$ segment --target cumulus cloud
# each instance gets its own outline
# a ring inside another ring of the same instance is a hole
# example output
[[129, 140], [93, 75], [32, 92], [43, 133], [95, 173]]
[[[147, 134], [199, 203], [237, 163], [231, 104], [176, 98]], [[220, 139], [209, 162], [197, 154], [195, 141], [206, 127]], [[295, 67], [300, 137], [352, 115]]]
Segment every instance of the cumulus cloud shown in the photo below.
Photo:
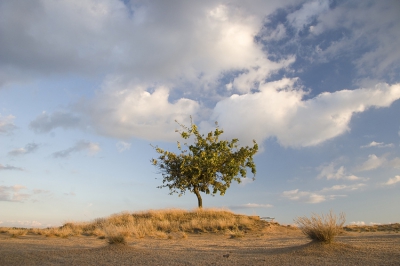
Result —
[[[122, 139], [137, 137], [152, 140], [174, 140], [175, 119], [187, 124], [190, 113], [202, 119], [205, 127], [208, 121], [218, 121], [227, 132], [234, 132], [235, 136], [249, 142], [254, 138], [260, 142], [273, 137], [284, 147], [300, 147], [317, 145], [351, 130], [349, 124], [354, 113], [362, 112], [372, 107], [388, 107], [394, 101], [400, 98], [400, 85], [381, 84], [374, 88], [326, 92], [310, 99], [303, 99], [308, 92], [296, 84], [296, 79], [285, 78], [274, 82], [264, 82], [273, 74], [280, 70], [289, 68], [297, 58], [289, 53], [280, 60], [272, 60], [264, 47], [255, 38], [265, 22], [265, 16], [292, 1], [258, 1], [244, 4], [240, 1], [220, 2], [211, 1], [164, 3], [144, 3], [103, 0], [91, 0], [80, 3], [70, 2], [31, 1], [29, 5], [21, 5], [13, 1], [2, 5], [0, 18], [9, 23], [0, 23], [0, 31], [4, 37], [0, 41], [0, 70], [11, 67], [21, 73], [76, 73], [80, 75], [109, 74], [98, 93], [75, 109], [79, 116], [72, 112], [58, 111], [51, 114], [44, 112], [30, 123], [31, 129], [38, 133], [45, 133], [57, 128], [71, 129], [89, 125], [92, 129], [101, 134]], [[344, 4], [333, 10], [329, 10], [329, 1], [307, 1], [287, 16], [288, 23], [298, 31], [315, 22], [313, 34], [317, 35], [342, 23], [328, 23], [337, 19], [342, 6], [357, 11], [356, 19], [361, 19], [358, 11]], [[285, 25], [281, 23], [271, 34], [271, 39], [282, 40], [286, 34]], [[34, 11], [17, 20], [28, 10]], [[385, 25], [394, 18], [390, 12], [390, 19], [385, 21]], [[224, 86], [231, 91], [219, 92]], [[362, 8], [369, 9], [368, 5], [361, 4]], [[390, 32], [397, 27], [390, 25]], [[392, 40], [389, 47], [396, 46]], [[387, 51], [398, 52], [398, 48]]]
[[43, 227], [45, 226], [41, 223], [35, 220], [7, 220], [3, 222], [0, 221], [0, 224], [4, 223], [3, 224], [3, 226], [10, 227], [17, 227], [32, 228], [39, 227]]
[[291, 200], [309, 203], [318, 203], [323, 202], [327, 200], [327, 196], [313, 192], [301, 191], [298, 189], [294, 189], [296, 190], [284, 191], [282, 194], [282, 196]]
[[121, 141], [117, 143], [116, 146], [117, 150], [120, 152], [122, 152], [130, 149], [131, 147], [131, 143], [126, 142], [122, 141]]
[[8, 155], [12, 156], [16, 156], [28, 154], [34, 152], [38, 149], [39, 145], [35, 143], [28, 143], [24, 148], [20, 148], [12, 150], [13, 151], [8, 152]]
[[323, 193], [325, 192], [334, 191], [344, 190], [347, 191], [352, 191], [357, 190], [366, 186], [364, 183], [356, 183], [358, 184], [346, 185], [335, 185], [327, 188], [323, 188], [323, 189], [319, 191]]
[[320, 94], [316, 97], [303, 101], [303, 96], [307, 93], [296, 85], [296, 79], [284, 79], [278, 81], [260, 84], [258, 92], [252, 94], [234, 95], [217, 103], [212, 114], [211, 121], [218, 121], [221, 127], [228, 132], [234, 132], [241, 139], [254, 139], [261, 141], [271, 137], [276, 137], [279, 143], [286, 147], [314, 146], [349, 131], [349, 125], [353, 114], [363, 112], [372, 107], [388, 107], [396, 100], [400, 98], [400, 84], [391, 85], [385, 84], [380, 84], [373, 88], [337, 91], [332, 93], [326, 92]]
[[64, 158], [68, 157], [73, 153], [84, 151], [87, 151], [89, 155], [93, 155], [99, 152], [100, 148], [99, 144], [82, 140], [80, 141], [79, 141], [73, 146], [65, 150], [59, 151], [52, 154], [53, 158]]
[[[24, 73], [28, 75], [68, 72], [90, 75], [113, 71], [137, 78], [143, 81], [154, 80], [158, 82], [178, 78], [205, 83], [216, 81], [222, 71], [233, 69], [240, 70], [258, 67], [256, 60], [266, 58], [260, 47], [253, 40], [262, 24], [264, 16], [271, 12], [276, 8], [292, 1], [256, 1], [244, 4], [240, 1], [220, 2], [211, 1], [158, 3], [138, 1], [130, 1], [90, 0], [82, 2], [56, 2], [35, 0], [23, 6], [16, 1], [3, 3], [0, 12], [0, 19], [9, 23], [0, 23], [0, 31], [3, 37], [0, 41], [1, 53], [0, 68], [11, 77]], [[23, 15], [24, 19], [15, 19]], [[47, 27], [50, 23], [54, 27]]]
[[352, 225], [363, 226], [367, 224], [363, 221], [354, 221], [350, 223]]
[[393, 185], [399, 182], [400, 182], [400, 175], [398, 175], [394, 177], [389, 179], [386, 183], [383, 184], [387, 185]]
[[334, 179], [356, 180], [357, 180], [361, 179], [360, 178], [354, 175], [348, 173], [345, 167], [341, 166], [337, 168], [335, 162], [329, 163], [331, 164], [321, 166], [317, 169], [320, 169], [320, 174], [316, 177], [319, 178], [326, 178], [327, 180]]
[[246, 204], [245, 204], [229, 206], [230, 209], [239, 209], [256, 208], [270, 208], [274, 206], [270, 204], [262, 204], [252, 203], [248, 203]]
[[360, 147], [362, 148], [366, 148], [375, 147], [379, 148], [394, 147], [394, 144], [392, 143], [386, 144], [383, 142], [378, 142], [372, 141], [372, 142], [366, 145]]
[[189, 115], [194, 115], [198, 112], [200, 105], [195, 101], [183, 98], [178, 100], [173, 103], [169, 102], [169, 89], [163, 86], [155, 88], [153, 93], [148, 92], [145, 87], [131, 84], [121, 84], [119, 79], [109, 79], [102, 91], [83, 111], [88, 115], [94, 129], [101, 134], [118, 138], [125, 138], [138, 137], [144, 139], [153, 140], [157, 139], [166, 140], [171, 140], [176, 138], [175, 129], [177, 125], [175, 119], [184, 124], [190, 124], [190, 120]]
[[291, 190], [282, 192], [281, 196], [290, 200], [308, 203], [320, 203], [329, 200], [333, 200], [339, 197], [346, 197], [346, 194], [331, 194], [331, 192], [340, 191], [354, 191], [364, 187], [366, 184], [360, 183], [352, 185], [336, 185], [317, 191], [302, 191], [298, 189]]
[[0, 164], [0, 171], [3, 170], [13, 170], [22, 171], [25, 169], [18, 167], [17, 167], [10, 165], [4, 165]]
[[62, 111], [57, 111], [51, 114], [44, 112], [35, 119], [31, 121], [29, 125], [32, 130], [37, 133], [45, 133], [49, 132], [54, 129], [60, 127], [64, 129], [69, 129], [78, 128], [81, 122], [80, 118], [68, 112]]
[[21, 185], [15, 185], [13, 186], [0, 186], [0, 201], [20, 202], [22, 202], [30, 198], [30, 194], [20, 192], [22, 191], [20, 190], [26, 190], [26, 187]]
[[363, 163], [363, 164], [356, 169], [359, 171], [368, 171], [376, 169], [383, 166], [387, 163], [387, 159], [384, 157], [379, 157], [374, 154], [372, 154], [368, 156], [368, 160]]
[[0, 113], [0, 134], [8, 134], [12, 132], [16, 127], [14, 124], [14, 122], [15, 116], [10, 115], [6, 116], [2, 116]]

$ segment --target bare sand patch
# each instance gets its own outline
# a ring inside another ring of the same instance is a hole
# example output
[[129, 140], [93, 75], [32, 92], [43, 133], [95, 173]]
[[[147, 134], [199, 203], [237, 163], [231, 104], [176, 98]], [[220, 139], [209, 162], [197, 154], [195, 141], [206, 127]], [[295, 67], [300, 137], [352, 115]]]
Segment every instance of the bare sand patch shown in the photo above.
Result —
[[41, 235], [28, 234], [12, 238], [8, 233], [0, 233], [0, 265], [165, 265], [400, 265], [400, 233], [390, 232], [346, 232], [338, 237], [336, 242], [328, 245], [319, 243], [311, 242], [298, 229], [276, 225], [270, 225], [258, 231], [247, 232], [241, 238], [233, 238], [229, 235], [218, 233], [188, 233], [186, 238], [180, 237], [178, 233], [172, 234], [170, 238], [162, 239], [156, 237], [128, 238], [126, 245], [109, 245], [106, 239], [101, 239], [95, 236], [74, 236], [66, 238], [48, 237]]

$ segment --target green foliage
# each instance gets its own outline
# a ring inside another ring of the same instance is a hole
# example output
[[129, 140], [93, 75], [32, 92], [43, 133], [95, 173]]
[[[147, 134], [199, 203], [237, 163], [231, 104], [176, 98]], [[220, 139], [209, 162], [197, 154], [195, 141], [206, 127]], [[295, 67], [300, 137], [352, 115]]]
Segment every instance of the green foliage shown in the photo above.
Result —
[[241, 183], [240, 177], [246, 178], [247, 173], [246, 168], [250, 169], [253, 175], [253, 180], [256, 173], [256, 167], [253, 160], [253, 156], [258, 150], [258, 144], [253, 140], [253, 147], [238, 147], [238, 139], [226, 140], [219, 140], [219, 137], [223, 134], [223, 130], [219, 129], [217, 124], [216, 129], [208, 133], [207, 136], [200, 134], [196, 125], [192, 123], [190, 128], [176, 122], [182, 127], [183, 131], [177, 131], [183, 139], [187, 140], [194, 136], [194, 144], [189, 145], [185, 142], [183, 146], [187, 149], [182, 148], [181, 142], [177, 142], [177, 146], [180, 152], [178, 154], [155, 147], [156, 152], [161, 155], [156, 159], [152, 159], [152, 164], [158, 168], [163, 177], [163, 185], [158, 188], [168, 187], [171, 194], [175, 193], [184, 194], [186, 190], [196, 194], [199, 207], [203, 207], [200, 192], [214, 195], [218, 193], [223, 196], [233, 180]]

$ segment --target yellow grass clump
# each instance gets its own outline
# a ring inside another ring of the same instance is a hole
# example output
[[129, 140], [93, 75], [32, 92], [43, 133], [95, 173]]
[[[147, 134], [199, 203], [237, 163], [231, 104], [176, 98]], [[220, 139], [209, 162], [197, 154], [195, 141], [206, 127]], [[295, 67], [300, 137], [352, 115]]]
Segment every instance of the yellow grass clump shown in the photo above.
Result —
[[343, 226], [345, 222], [345, 213], [340, 213], [338, 218], [331, 210], [328, 215], [324, 215], [312, 214], [311, 218], [303, 217], [299, 217], [295, 219], [295, 223], [298, 224], [301, 230], [306, 236], [315, 241], [326, 243], [328, 244], [333, 242], [336, 236], [343, 231]]
[[11, 229], [9, 230], [8, 231], [8, 232], [11, 236], [13, 238], [20, 237], [18, 236], [23, 236], [27, 234], [29, 230], [27, 229]]

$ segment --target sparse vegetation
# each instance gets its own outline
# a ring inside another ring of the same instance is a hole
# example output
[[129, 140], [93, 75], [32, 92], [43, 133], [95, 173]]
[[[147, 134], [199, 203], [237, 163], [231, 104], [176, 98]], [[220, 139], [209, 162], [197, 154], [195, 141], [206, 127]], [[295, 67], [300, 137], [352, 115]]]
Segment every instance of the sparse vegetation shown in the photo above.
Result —
[[26, 235], [28, 233], [28, 229], [12, 229], [8, 230], [8, 233], [12, 236], [10, 237], [15, 238], [17, 237]]
[[14, 237], [28, 233], [50, 237], [59, 237], [66, 238], [79, 235], [90, 236], [95, 236], [102, 239], [107, 239], [109, 243], [113, 244], [118, 243], [124, 243], [130, 238], [138, 238], [153, 237], [163, 239], [184, 239], [188, 237], [187, 233], [222, 233], [227, 232], [234, 237], [244, 237], [243, 231], [255, 229], [263, 222], [256, 216], [237, 215], [228, 210], [220, 209], [197, 209], [190, 211], [175, 209], [168, 209], [166, 210], [154, 210], [130, 213], [126, 212], [115, 214], [105, 218], [99, 218], [89, 222], [73, 222], [69, 221], [62, 226], [42, 229], [31, 229], [19, 230], [7, 228], [1, 228], [2, 232], [15, 235]]
[[104, 229], [105, 233], [105, 239], [107, 239], [108, 243], [111, 244], [126, 244], [126, 237], [130, 234], [127, 234], [127, 231], [122, 227], [118, 227], [114, 225], [110, 225]]
[[312, 214], [311, 218], [305, 217], [298, 217], [295, 221], [299, 226], [301, 230], [306, 236], [315, 241], [326, 243], [332, 243], [337, 235], [343, 231], [343, 226], [345, 222], [345, 213], [340, 213], [338, 218], [331, 210], [328, 215], [324, 215]]
[[374, 232], [378, 231], [381, 232], [398, 233], [400, 230], [400, 223], [393, 223], [391, 224], [384, 224], [364, 225], [348, 225], [343, 228], [345, 231], [350, 232]]

